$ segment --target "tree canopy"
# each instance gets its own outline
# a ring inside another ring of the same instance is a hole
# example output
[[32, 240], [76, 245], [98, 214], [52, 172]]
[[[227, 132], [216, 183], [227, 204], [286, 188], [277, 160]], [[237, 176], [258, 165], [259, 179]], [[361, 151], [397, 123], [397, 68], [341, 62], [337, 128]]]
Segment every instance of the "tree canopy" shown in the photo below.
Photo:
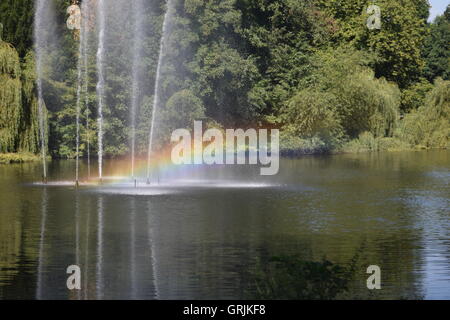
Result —
[[[172, 0], [169, 29], [166, 38], [161, 74], [158, 124], [162, 135], [178, 126], [189, 126], [192, 120], [200, 118], [215, 126], [224, 127], [274, 126], [282, 129], [282, 136], [290, 147], [306, 146], [310, 149], [333, 150], [363, 136], [395, 144], [445, 146], [448, 141], [448, 132], [441, 128], [448, 124], [448, 114], [444, 112], [439, 116], [425, 116], [428, 109], [447, 99], [450, 67], [450, 9], [429, 24], [429, 4], [427, 0], [378, 0], [375, 4], [380, 8], [381, 29], [369, 29], [366, 22], [373, 13], [367, 13], [368, 6], [374, 3], [368, 0], [207, 0]], [[4, 38], [0, 50], [0, 67], [2, 107], [2, 144], [3, 152], [22, 148], [37, 152], [35, 115], [36, 101], [33, 84], [32, 26], [34, 0], [5, 0], [0, 3], [0, 21], [4, 26]], [[74, 157], [74, 148], [78, 47], [79, 37], [65, 27], [66, 9], [70, 1], [52, 0], [55, 10], [54, 45], [46, 51], [43, 85], [49, 120], [49, 151], [53, 157]], [[109, 7], [106, 55], [105, 151], [107, 156], [126, 155], [129, 151], [130, 112], [132, 96], [130, 66], [134, 60], [129, 51], [134, 33], [131, 6], [125, 1], [118, 1]], [[141, 86], [138, 91], [137, 130], [137, 150], [141, 153], [146, 151], [153, 107], [156, 72], [166, 2], [161, 0], [145, 1], [141, 57], [139, 64]], [[95, 149], [97, 108], [96, 83], [97, 79], [96, 68], [97, 32], [95, 23], [90, 23], [89, 34], [88, 102], [83, 107], [81, 152], [85, 153], [87, 136]], [[421, 138], [408, 133], [418, 116], [430, 127], [420, 133]], [[25, 134], [27, 139], [16, 138]]]

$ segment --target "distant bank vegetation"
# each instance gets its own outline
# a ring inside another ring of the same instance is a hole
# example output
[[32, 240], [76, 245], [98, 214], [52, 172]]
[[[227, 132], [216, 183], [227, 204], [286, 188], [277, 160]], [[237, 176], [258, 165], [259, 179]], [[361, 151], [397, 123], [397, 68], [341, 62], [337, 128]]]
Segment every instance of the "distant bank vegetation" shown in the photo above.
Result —
[[20, 152], [22, 153], [0, 153], [0, 164], [24, 163], [27, 162], [39, 161], [40, 159], [39, 155], [34, 154], [30, 153], [26, 153]]
[[[246, 1], [236, 0], [173, 0], [174, 8], [161, 82], [161, 109], [158, 142], [168, 141], [172, 130], [181, 127], [193, 128], [192, 119], [203, 119], [213, 126], [224, 128], [273, 127], [281, 129], [281, 146], [284, 154], [295, 155], [313, 153], [358, 152], [423, 148], [448, 148], [450, 129], [450, 9], [428, 24], [429, 5], [427, 0], [377, 1], [381, 9], [382, 25], [381, 30], [369, 30], [366, 26], [367, 16], [364, 9], [372, 2], [367, 0]], [[25, 152], [35, 154], [39, 151], [36, 92], [32, 40], [33, 0], [9, 1], [0, 3], [0, 21], [4, 26], [4, 40], [0, 42], [0, 153]], [[66, 10], [71, 1], [55, 0], [56, 20], [54, 39], [58, 44], [46, 56], [43, 84], [48, 123], [46, 132], [49, 154], [56, 158], [71, 158], [75, 157], [76, 71], [78, 50], [77, 39], [65, 26]], [[134, 28], [108, 28], [108, 36], [114, 44], [108, 51], [104, 136], [105, 154], [111, 157], [129, 154], [129, 107], [131, 99], [130, 77], [123, 68], [131, 63], [125, 48]], [[147, 147], [162, 18], [165, 11], [164, 2], [148, 1], [145, 10], [145, 30], [142, 41], [146, 55], [141, 67], [143, 78], [137, 127], [137, 153], [145, 153]], [[90, 41], [89, 73], [90, 78], [88, 102], [83, 107], [80, 153], [86, 155], [86, 140], [90, 138], [93, 155], [96, 151], [96, 123], [97, 111], [95, 53], [95, 41]]]

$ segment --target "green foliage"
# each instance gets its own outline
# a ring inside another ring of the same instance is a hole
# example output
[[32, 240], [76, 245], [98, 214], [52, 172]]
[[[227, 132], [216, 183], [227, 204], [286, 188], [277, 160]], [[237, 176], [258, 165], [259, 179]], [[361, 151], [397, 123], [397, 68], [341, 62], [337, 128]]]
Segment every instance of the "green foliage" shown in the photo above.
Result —
[[37, 100], [35, 86], [36, 77], [34, 59], [31, 53], [26, 55], [21, 65], [17, 51], [10, 45], [4, 42], [0, 42], [0, 145], [0, 152], [14, 152], [18, 151], [25, 152], [37, 153], [39, 149], [39, 133]]
[[14, 152], [16, 148], [20, 126], [22, 111], [22, 98], [21, 94], [22, 86], [20, 79], [20, 63], [17, 51], [8, 43], [0, 41], [0, 126], [0, 152]]
[[191, 32], [199, 36], [192, 44], [194, 52], [192, 59], [187, 65], [189, 70], [192, 74], [191, 89], [201, 99], [206, 107], [206, 115], [223, 123], [233, 124], [245, 122], [251, 120], [257, 113], [254, 105], [250, 102], [249, 93], [255, 80], [258, 76], [258, 71], [254, 59], [245, 49], [245, 42], [241, 34], [242, 15], [236, 6], [236, 0], [214, 0], [210, 1], [185, 1], [185, 8], [191, 27]]
[[381, 0], [375, 2], [381, 8], [381, 18], [382, 26], [380, 30], [371, 30], [367, 28], [366, 23], [368, 16], [366, 12], [367, 6], [374, 2], [369, 0], [318, 0], [319, 6], [338, 21], [339, 29], [337, 37], [338, 43], [350, 43], [356, 48], [376, 53], [379, 57], [374, 66], [377, 77], [382, 77], [395, 82], [402, 88], [407, 86], [421, 75], [424, 64], [422, 57], [422, 46], [427, 33], [426, 22], [428, 15], [428, 0], [405, 0], [401, 1]]
[[3, 24], [3, 40], [13, 45], [19, 53], [20, 57], [24, 57], [31, 48], [33, 39], [32, 33], [34, 6], [34, 0], [2, 0], [0, 3], [0, 24]]
[[30, 153], [0, 153], [0, 164], [22, 163], [26, 162], [39, 161], [42, 159], [37, 155]]
[[336, 146], [346, 137], [357, 137], [360, 133], [368, 131], [378, 138], [391, 135], [396, 125], [400, 100], [400, 93], [396, 85], [381, 79], [376, 79], [373, 73], [366, 65], [371, 61], [371, 57], [361, 52], [346, 48], [339, 48], [332, 51], [323, 51], [313, 59], [315, 68], [311, 74], [308, 87], [299, 91], [289, 102], [278, 120], [285, 125], [284, 129], [296, 136], [307, 138], [318, 137], [332, 147]]
[[7, 43], [0, 40], [0, 74], [8, 76], [14, 78], [18, 78], [20, 75], [20, 64], [19, 57], [17, 52], [13, 46]]
[[180, 128], [185, 128], [192, 127], [194, 120], [201, 120], [205, 118], [205, 110], [202, 101], [197, 97], [189, 90], [185, 89], [180, 91], [176, 93], [167, 101], [166, 106], [164, 110], [164, 123], [170, 124], [171, 127], [170, 132], [175, 129]]
[[414, 83], [408, 87], [402, 90], [401, 107], [402, 112], [408, 112], [412, 110], [418, 109], [419, 107], [424, 105], [426, 96], [429, 91], [433, 89], [433, 84], [422, 78], [422, 79]]
[[310, 138], [301, 138], [295, 135], [288, 131], [282, 130], [280, 137], [280, 151], [283, 156], [295, 157], [300, 155], [321, 154], [327, 154], [332, 152], [334, 147], [333, 141], [325, 141], [320, 136], [316, 135]]
[[[381, 7], [382, 30], [369, 30], [366, 25], [368, 0], [257, 0], [173, 0], [163, 59], [159, 97], [160, 118], [156, 119], [158, 140], [167, 141], [172, 130], [178, 127], [191, 128], [193, 119], [205, 119], [216, 127], [261, 126], [268, 123], [281, 129], [281, 149], [288, 154], [318, 153], [353, 150], [358, 152], [406, 148], [421, 145], [425, 147], [444, 147], [448, 145], [447, 86], [441, 79], [432, 85], [437, 76], [447, 80], [450, 71], [450, 9], [431, 24], [427, 24], [429, 7], [427, 0], [375, 1]], [[33, 0], [5, 0], [0, 3], [0, 22], [4, 27], [3, 38], [13, 46], [0, 41], [0, 147], [5, 152], [25, 151], [35, 153], [39, 150], [39, 134], [32, 41]], [[48, 110], [48, 148], [53, 157], [71, 158], [75, 156], [77, 64], [79, 38], [65, 27], [67, 0], [54, 0], [50, 3], [55, 9], [55, 23], [40, 31], [52, 35], [43, 55], [43, 74], [44, 100]], [[123, 1], [108, 7], [108, 29], [106, 33], [106, 70], [104, 140], [106, 156], [125, 155], [129, 153], [132, 56], [127, 48], [132, 47], [133, 31], [130, 6]], [[144, 33], [142, 37], [142, 57], [138, 66], [141, 85], [139, 89], [136, 131], [138, 153], [146, 153], [152, 113], [156, 72], [163, 19], [166, 9], [162, 0], [145, 1]], [[96, 152], [97, 132], [96, 60], [97, 40], [96, 26], [93, 22], [89, 29], [88, 103], [82, 105], [80, 153], [85, 156], [89, 137], [92, 155]], [[399, 109], [405, 117], [399, 122]]]
[[411, 148], [411, 146], [403, 141], [397, 138], [391, 137], [374, 137], [372, 133], [368, 132], [363, 132], [355, 139], [349, 141], [343, 144], [339, 149], [339, 151], [347, 153], [373, 152], [382, 151], [393, 151], [406, 150]]
[[335, 25], [333, 20], [314, 8], [311, 1], [275, 1], [271, 2], [259, 1], [241, 1], [240, 6], [243, 13], [243, 37], [247, 40], [249, 52], [255, 57], [260, 74], [259, 79], [249, 93], [251, 102], [260, 112], [268, 113], [276, 112], [291, 98], [302, 79], [307, 75], [309, 68], [309, 58], [315, 47], [322, 47], [331, 37], [334, 31]]
[[[23, 115], [21, 123], [18, 151], [25, 152], [37, 153], [40, 149], [39, 127], [38, 100], [36, 92], [36, 79], [34, 55], [30, 52], [25, 57], [22, 66], [22, 72], [21, 76], [22, 86], [22, 103]], [[43, 108], [45, 120], [48, 117], [46, 108], [44, 104]], [[45, 132], [49, 132], [47, 128]], [[44, 121], [45, 124], [48, 121]]]
[[422, 146], [430, 148], [445, 148], [449, 147], [450, 126], [450, 81], [445, 81], [441, 79], [437, 79], [433, 89], [427, 96], [425, 104], [417, 110], [410, 113], [405, 116], [396, 132], [396, 137], [408, 143], [412, 146]]
[[436, 18], [430, 27], [431, 30], [429, 35], [426, 40], [425, 45], [424, 56], [426, 64], [424, 72], [426, 77], [431, 81], [439, 76], [445, 80], [450, 80], [450, 6], [448, 6], [445, 14]]
[[208, 45], [201, 46], [198, 50], [194, 61], [190, 64], [190, 68], [194, 75], [194, 89], [203, 99], [208, 107], [208, 115], [225, 123], [231, 123], [240, 119], [249, 120], [255, 115], [255, 111], [252, 106], [248, 103], [248, 92], [252, 83], [252, 78], [256, 75], [257, 71], [252, 58], [243, 58], [236, 49], [230, 48], [225, 41], [218, 41], [215, 43]]

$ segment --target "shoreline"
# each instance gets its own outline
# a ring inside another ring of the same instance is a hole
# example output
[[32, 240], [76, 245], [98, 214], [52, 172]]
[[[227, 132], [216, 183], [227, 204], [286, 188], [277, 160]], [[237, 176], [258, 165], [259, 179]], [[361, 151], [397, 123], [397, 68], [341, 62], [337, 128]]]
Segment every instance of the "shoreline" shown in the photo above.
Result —
[[41, 161], [41, 156], [30, 153], [22, 153], [18, 152], [20, 153], [0, 153], [0, 164], [16, 164], [32, 162], [36, 162]]
[[[361, 149], [357, 151], [336, 150], [332, 151], [328, 150], [328, 151], [297, 149], [286, 149], [280, 150], [280, 157], [291, 159], [299, 159], [306, 156], [327, 156], [349, 154], [365, 154], [374, 153], [397, 152], [425, 151], [436, 150], [450, 150], [449, 148], [426, 148], [422, 146], [402, 149], [391, 149], [375, 150]], [[17, 164], [35, 162], [41, 162], [41, 156], [29, 153], [0, 153], [0, 164]], [[65, 158], [55, 159], [48, 157], [48, 161], [55, 160], [75, 160]], [[124, 157], [107, 157], [104, 159], [113, 159], [122, 158]], [[80, 160], [86, 158], [80, 157]]]

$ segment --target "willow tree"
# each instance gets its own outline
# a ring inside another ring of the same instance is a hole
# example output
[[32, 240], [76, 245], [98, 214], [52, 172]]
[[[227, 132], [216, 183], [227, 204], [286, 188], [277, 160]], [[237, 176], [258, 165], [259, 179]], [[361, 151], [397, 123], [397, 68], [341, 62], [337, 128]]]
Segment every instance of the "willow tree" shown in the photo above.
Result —
[[[38, 98], [36, 92], [36, 77], [34, 55], [30, 51], [25, 57], [22, 67], [21, 79], [22, 83], [22, 110], [23, 110], [20, 129], [18, 150], [28, 152], [37, 153], [40, 147], [39, 136], [39, 129]], [[47, 112], [44, 105], [44, 117], [47, 118]], [[48, 133], [48, 130], [44, 131]]]
[[450, 81], [445, 81], [439, 78], [435, 82], [433, 90], [429, 92], [426, 98], [425, 105], [416, 110], [406, 115], [399, 128], [396, 133], [399, 138], [413, 146], [420, 145], [429, 148], [450, 148]]
[[282, 111], [281, 118], [286, 130], [300, 136], [309, 137], [317, 136], [330, 142], [335, 139], [344, 137], [355, 138], [364, 132], [369, 132], [376, 137], [391, 136], [397, 124], [398, 112], [400, 101], [400, 92], [396, 84], [389, 82], [382, 78], [376, 78], [373, 71], [367, 65], [375, 58], [367, 53], [344, 47], [333, 50], [325, 50], [318, 53], [313, 59], [314, 69], [309, 80], [310, 85], [297, 93]]
[[[21, 64], [18, 53], [14, 47], [1, 39], [1, 23], [0, 25], [0, 128], [0, 152], [28, 152], [37, 153], [39, 150], [39, 134], [38, 107], [36, 91], [36, 84], [35, 61], [32, 53], [30, 52], [24, 57], [24, 63]], [[43, 114], [46, 115], [46, 109]]]
[[0, 27], [0, 113], [0, 152], [15, 152], [18, 141], [18, 136], [22, 113], [22, 86], [20, 78], [20, 64], [19, 55], [12, 45], [11, 45], [1, 40], [2, 27]]

